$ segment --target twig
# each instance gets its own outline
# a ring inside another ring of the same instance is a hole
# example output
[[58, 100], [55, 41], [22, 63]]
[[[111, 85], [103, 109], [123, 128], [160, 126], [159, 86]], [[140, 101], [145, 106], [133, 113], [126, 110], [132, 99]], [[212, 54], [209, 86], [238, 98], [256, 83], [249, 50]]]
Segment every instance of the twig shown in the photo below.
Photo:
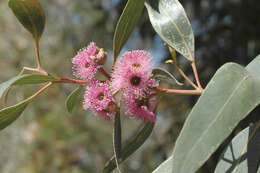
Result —
[[102, 66], [99, 70], [106, 78], [110, 80], [111, 78], [111, 76], [105, 71], [103, 67]]
[[157, 88], [153, 88], [156, 90], [160, 92], [172, 94], [185, 95], [200, 95], [202, 94], [204, 90], [203, 89], [189, 90], [181, 90], [173, 89]]
[[195, 60], [194, 58], [191, 65], [193, 70], [193, 71], [197, 84], [200, 89], [202, 89], [202, 87], [200, 83], [198, 74], [195, 62]]

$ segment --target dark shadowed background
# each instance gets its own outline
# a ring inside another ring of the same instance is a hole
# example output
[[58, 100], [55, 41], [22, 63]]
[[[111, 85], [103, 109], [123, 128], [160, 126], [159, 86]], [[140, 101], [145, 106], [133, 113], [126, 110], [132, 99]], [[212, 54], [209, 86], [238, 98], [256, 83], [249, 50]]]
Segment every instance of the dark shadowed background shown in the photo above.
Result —
[[[77, 108], [71, 116], [66, 112], [64, 101], [69, 94], [76, 86], [66, 84], [53, 86], [30, 105], [19, 119], [0, 133], [0, 172], [7, 173], [67, 173], [100, 172], [106, 162], [113, 153], [112, 144], [112, 123], [94, 116], [88, 111], [83, 111], [80, 100]], [[180, 0], [184, 7], [194, 29], [197, 64], [203, 87], [207, 84], [218, 68], [225, 63], [232, 61], [244, 65], [248, 64], [260, 51], [260, 0]], [[43, 66], [52, 74], [62, 77], [72, 77], [71, 66], [71, 60], [76, 53], [78, 49], [88, 45], [89, 41], [95, 41], [99, 47], [104, 47], [109, 57], [107, 69], [111, 63], [112, 57], [112, 41], [116, 23], [127, 1], [123, 0], [79, 0], [75, 1], [65, 0], [40, 0], [46, 12], [47, 20], [46, 27], [40, 43], [40, 50]], [[122, 165], [122, 172], [130, 173], [135, 172], [149, 173], [153, 170], [172, 153], [174, 143], [188, 114], [198, 97], [190, 96], [173, 96], [164, 96], [159, 105], [158, 119], [153, 133], [143, 146]], [[33, 40], [29, 34], [16, 19], [9, 8], [7, 0], [0, 0], [0, 82], [5, 81], [19, 73], [23, 66], [35, 66]], [[176, 75], [179, 80], [183, 81], [172, 65], [163, 63], [170, 56], [167, 48], [155, 32], [150, 23], [145, 9], [143, 14], [137, 26], [122, 52], [134, 49], [145, 49], [151, 53], [155, 61], [155, 66], [160, 66], [166, 68]], [[22, 88], [15, 88], [10, 92], [7, 105], [11, 105], [33, 94], [40, 86], [27, 86]], [[123, 140], [125, 141], [133, 135], [138, 127], [142, 122], [123, 117], [122, 122]], [[219, 155], [226, 145], [222, 145], [218, 150], [202, 168], [201, 173], [213, 173]], [[247, 119], [240, 123], [238, 128], [234, 131], [233, 135], [250, 123], [259, 119], [259, 109], [253, 112]], [[181, 64], [187, 74], [192, 78], [192, 72], [188, 62], [183, 58], [179, 56]], [[176, 87], [163, 84], [162, 87]], [[156, 0], [150, 0], [156, 6]]]

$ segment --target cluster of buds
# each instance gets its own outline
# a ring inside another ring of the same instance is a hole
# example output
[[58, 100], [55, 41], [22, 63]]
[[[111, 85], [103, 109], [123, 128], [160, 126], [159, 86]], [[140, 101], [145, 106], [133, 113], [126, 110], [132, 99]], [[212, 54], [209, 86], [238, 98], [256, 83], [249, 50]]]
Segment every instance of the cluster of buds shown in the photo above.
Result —
[[145, 51], [139, 50], [126, 52], [116, 63], [112, 72], [112, 78], [106, 81], [100, 81], [95, 78], [95, 74], [105, 63], [107, 55], [103, 48], [98, 48], [95, 43], [92, 42], [88, 47], [79, 51], [72, 61], [73, 65], [73, 74], [79, 78], [88, 81], [88, 85], [84, 97], [84, 109], [91, 109], [94, 113], [96, 115], [103, 117], [107, 120], [110, 120], [115, 113], [119, 110], [116, 100], [112, 93], [122, 93], [126, 114], [133, 118], [140, 119], [144, 121], [156, 121], [156, 116], [153, 112], [156, 104], [156, 100], [153, 96], [157, 94], [151, 89], [159, 85], [157, 81], [153, 79], [151, 73], [153, 62], [150, 54]]

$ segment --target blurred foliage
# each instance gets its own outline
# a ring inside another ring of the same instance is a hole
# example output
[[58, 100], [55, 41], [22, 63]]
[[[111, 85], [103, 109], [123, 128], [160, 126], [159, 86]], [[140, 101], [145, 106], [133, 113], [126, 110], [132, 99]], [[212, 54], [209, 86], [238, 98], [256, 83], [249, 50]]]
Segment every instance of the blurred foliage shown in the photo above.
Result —
[[[82, 110], [81, 103], [71, 116], [66, 111], [64, 101], [71, 91], [78, 86], [68, 84], [56, 85], [52, 87], [29, 106], [18, 120], [0, 133], [0, 172], [9, 173], [17, 172], [22, 173], [60, 172], [65, 173], [100, 172], [107, 161], [113, 153], [112, 144], [112, 123], [94, 116], [90, 112]], [[196, 56], [199, 73], [204, 87], [219, 67], [226, 62], [233, 61], [245, 65], [259, 53], [260, 47], [260, 12], [260, 5], [258, 0], [247, 0], [181, 0], [191, 22], [195, 34]], [[91, 1], [81, 0], [75, 1], [63, 0], [47, 1], [41, 1], [46, 13], [46, 27], [40, 43], [40, 51], [43, 65], [52, 75], [66, 77], [73, 77], [71, 71], [71, 59], [79, 49], [85, 46], [91, 41], [95, 41], [99, 47], [104, 47], [108, 52], [109, 60], [108, 65], [112, 60], [112, 40], [116, 23], [124, 7], [126, 0], [99, 0]], [[122, 172], [150, 172], [155, 168], [172, 153], [172, 148], [185, 119], [192, 106], [197, 100], [196, 96], [172, 96], [164, 96], [159, 105], [158, 119], [153, 134], [141, 148], [122, 165]], [[27, 31], [21, 26], [8, 7], [8, 0], [1, 0], [0, 5], [0, 30], [1, 34], [0, 41], [0, 82], [5, 81], [19, 73], [23, 66], [35, 66], [33, 40]], [[149, 21], [147, 13], [145, 11], [138, 25], [122, 52], [133, 49], [145, 49], [151, 52], [157, 65], [170, 57], [167, 47], [155, 33]], [[38, 87], [27, 86], [21, 89], [16, 88], [12, 89], [9, 96], [8, 106], [31, 95]], [[122, 125], [123, 141], [129, 139], [136, 131], [141, 122], [133, 120], [123, 116]], [[201, 171], [205, 173], [210, 172], [214, 169], [219, 154], [225, 146], [222, 146], [203, 167]], [[255, 110], [250, 117], [241, 123], [234, 133], [245, 127], [250, 122], [256, 120], [260, 110]], [[192, 74], [188, 62], [178, 54], [177, 58], [187, 74], [192, 78]], [[172, 71], [182, 83], [183, 80], [171, 64], [161, 64], [159, 65]], [[156, 0], [150, 0], [155, 4]], [[165, 87], [171, 87], [164, 84]]]

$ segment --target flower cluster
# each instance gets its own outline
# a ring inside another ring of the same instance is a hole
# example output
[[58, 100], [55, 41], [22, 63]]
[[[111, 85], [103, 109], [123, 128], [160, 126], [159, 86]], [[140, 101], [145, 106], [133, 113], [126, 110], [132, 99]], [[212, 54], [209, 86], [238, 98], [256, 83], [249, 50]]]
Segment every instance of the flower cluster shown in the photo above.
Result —
[[116, 90], [121, 90], [125, 93], [123, 95], [125, 104], [126, 112], [129, 116], [135, 118], [140, 119], [144, 121], [155, 121], [157, 116], [153, 113], [154, 103], [150, 101], [151, 96], [155, 93], [150, 89], [158, 86], [158, 82], [157, 82], [152, 78], [151, 73], [152, 68], [153, 64], [151, 56], [147, 52], [139, 50], [134, 50], [136, 51], [127, 52], [122, 56], [120, 60], [116, 63], [115, 68], [112, 74], [112, 86], [113, 90], [118, 91]]
[[84, 109], [91, 109], [96, 115], [101, 116], [108, 120], [119, 110], [112, 93], [122, 93], [126, 114], [133, 118], [139, 119], [145, 121], [156, 121], [156, 116], [153, 112], [156, 104], [156, 99], [153, 97], [157, 94], [151, 89], [158, 86], [158, 82], [152, 78], [151, 72], [152, 70], [153, 62], [150, 54], [145, 51], [139, 50], [126, 52], [116, 63], [113, 70], [111, 79], [107, 81], [100, 81], [95, 78], [95, 74], [102, 66], [105, 62], [106, 58], [106, 54], [103, 49], [99, 49], [93, 41], [87, 48], [79, 51], [72, 61], [73, 63], [73, 74], [79, 78], [88, 81], [88, 85], [86, 88], [86, 92], [84, 96]]

